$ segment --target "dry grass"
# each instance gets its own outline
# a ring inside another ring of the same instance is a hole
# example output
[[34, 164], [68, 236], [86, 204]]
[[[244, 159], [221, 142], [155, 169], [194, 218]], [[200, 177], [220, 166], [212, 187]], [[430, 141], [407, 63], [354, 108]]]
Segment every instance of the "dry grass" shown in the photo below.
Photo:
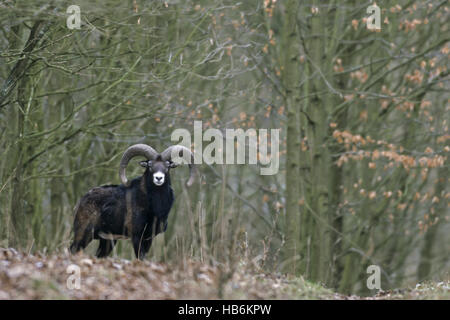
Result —
[[[330, 290], [302, 279], [258, 272], [252, 267], [243, 263], [236, 266], [233, 271], [222, 265], [212, 265], [186, 260], [177, 265], [160, 264], [147, 261], [128, 260], [111, 258], [99, 259], [82, 254], [74, 256], [66, 254], [52, 255], [37, 254], [33, 255], [24, 254], [12, 249], [0, 249], [0, 299], [222, 299], [362, 299], [357, 296], [346, 296], [334, 293]], [[411, 290], [383, 293], [368, 299], [449, 299], [449, 282], [437, 284], [434, 289], [430, 284]], [[81, 271], [81, 286], [80, 290], [67, 288], [67, 280], [70, 275], [67, 271], [67, 267], [74, 264], [79, 266]]]

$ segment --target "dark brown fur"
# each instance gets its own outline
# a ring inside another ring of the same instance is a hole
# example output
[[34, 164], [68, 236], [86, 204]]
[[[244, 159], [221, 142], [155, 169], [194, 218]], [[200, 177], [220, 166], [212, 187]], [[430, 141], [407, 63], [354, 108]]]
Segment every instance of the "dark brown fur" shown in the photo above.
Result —
[[[153, 237], [166, 230], [168, 215], [174, 200], [173, 190], [170, 185], [169, 166], [161, 162], [156, 162], [150, 165], [150, 161], [142, 177], [132, 180], [129, 186], [119, 185], [109, 185], [94, 188], [84, 195], [77, 206], [74, 223], [74, 240], [70, 247], [71, 252], [75, 253], [85, 248], [92, 240], [96, 239], [100, 241], [96, 255], [103, 258], [111, 253], [118, 238], [131, 238], [137, 259], [143, 259], [150, 248]], [[152, 183], [152, 172], [155, 172], [155, 168], [165, 171], [165, 181], [163, 185], [157, 186]]]

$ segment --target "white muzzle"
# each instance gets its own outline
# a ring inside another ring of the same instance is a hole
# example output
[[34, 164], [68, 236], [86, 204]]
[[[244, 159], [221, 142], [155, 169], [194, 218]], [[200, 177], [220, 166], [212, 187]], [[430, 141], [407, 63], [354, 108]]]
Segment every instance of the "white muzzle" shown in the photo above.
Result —
[[153, 183], [157, 186], [162, 186], [160, 185], [164, 184], [165, 178], [165, 174], [161, 172], [157, 172], [153, 174]]

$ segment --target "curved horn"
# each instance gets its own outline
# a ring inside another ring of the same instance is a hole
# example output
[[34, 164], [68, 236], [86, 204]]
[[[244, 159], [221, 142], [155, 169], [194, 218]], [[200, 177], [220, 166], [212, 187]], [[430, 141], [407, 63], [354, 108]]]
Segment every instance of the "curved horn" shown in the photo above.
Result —
[[120, 163], [119, 174], [121, 180], [124, 185], [128, 186], [128, 181], [126, 175], [126, 168], [130, 160], [134, 157], [139, 156], [143, 156], [147, 158], [147, 160], [154, 160], [159, 154], [151, 147], [145, 144], [136, 144], [131, 146], [125, 151], [123, 155]]
[[[161, 153], [161, 157], [163, 161], [167, 160], [172, 161], [172, 156], [176, 156], [183, 159], [188, 162], [190, 176], [186, 184], [188, 187], [192, 185], [195, 179], [195, 174], [196, 168], [194, 164], [194, 154], [187, 148], [183, 146], [179, 145], [174, 145], [169, 147]], [[181, 151], [182, 155], [180, 156]]]

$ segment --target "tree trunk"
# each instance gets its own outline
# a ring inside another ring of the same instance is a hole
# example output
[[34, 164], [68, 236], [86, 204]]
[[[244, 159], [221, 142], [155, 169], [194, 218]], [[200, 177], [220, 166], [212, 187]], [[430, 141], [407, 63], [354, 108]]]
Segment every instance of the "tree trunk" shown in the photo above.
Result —
[[300, 206], [299, 207], [300, 195], [300, 190], [298, 181], [299, 177], [300, 146], [299, 135], [299, 121], [298, 117], [299, 109], [299, 96], [297, 87], [299, 82], [299, 70], [298, 57], [299, 59], [297, 24], [298, 2], [295, 0], [289, 0], [286, 6], [286, 18], [283, 31], [283, 44], [284, 56], [282, 62], [282, 80], [285, 96], [285, 102], [287, 109], [287, 135], [286, 178], [286, 209], [285, 232], [284, 267], [284, 271], [294, 274], [300, 269], [297, 260], [300, 247], [299, 240]]

